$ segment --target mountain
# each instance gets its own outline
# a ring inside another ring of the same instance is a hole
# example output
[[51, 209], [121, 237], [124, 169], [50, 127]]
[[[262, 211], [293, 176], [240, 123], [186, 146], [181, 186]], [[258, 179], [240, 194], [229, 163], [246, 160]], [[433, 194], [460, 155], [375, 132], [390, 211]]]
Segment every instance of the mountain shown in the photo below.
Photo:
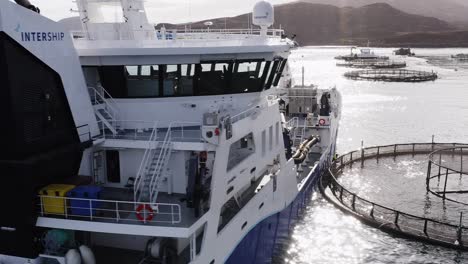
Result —
[[[452, 31], [454, 27], [439, 19], [410, 14], [400, 11], [387, 4], [382, 3], [367, 5], [359, 8], [347, 7], [340, 8], [335, 6], [302, 2], [295, 2], [276, 6], [275, 11], [276, 28], [283, 27], [289, 35], [296, 34], [298, 42], [302, 45], [318, 45], [343, 44], [362, 45], [371, 40], [371, 44], [384, 44], [383, 40], [393, 36], [397, 36], [417, 32], [429, 32]], [[213, 22], [212, 28], [247, 28], [250, 14], [246, 14], [235, 17], [214, 19], [192, 23], [191, 28], [206, 28], [204, 22], [209, 21]], [[182, 28], [186, 25], [166, 25], [167, 28], [177, 27]]]
[[408, 13], [438, 18], [452, 23], [462, 24], [464, 22], [468, 22], [468, 0], [299, 0], [305, 2], [319, 4], [328, 4], [340, 7], [360, 7], [371, 4], [378, 3], [386, 3], [398, 9]]

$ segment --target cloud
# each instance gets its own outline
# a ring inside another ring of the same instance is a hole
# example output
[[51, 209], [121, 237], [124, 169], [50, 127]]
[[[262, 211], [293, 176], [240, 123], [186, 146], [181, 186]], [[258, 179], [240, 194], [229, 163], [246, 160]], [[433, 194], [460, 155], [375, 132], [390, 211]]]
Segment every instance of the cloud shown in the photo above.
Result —
[[[255, 4], [259, 0], [147, 0], [145, 3], [149, 21], [153, 23], [159, 23], [163, 22], [172, 23], [176, 23], [196, 21], [200, 20], [228, 16], [235, 16], [244, 13], [250, 12]], [[70, 8], [76, 10], [76, 5], [70, 0], [29, 0], [40, 8], [43, 15], [57, 21], [64, 18], [74, 16], [79, 14], [70, 12]], [[291, 0], [269, 0], [273, 4], [278, 4], [293, 1]]]

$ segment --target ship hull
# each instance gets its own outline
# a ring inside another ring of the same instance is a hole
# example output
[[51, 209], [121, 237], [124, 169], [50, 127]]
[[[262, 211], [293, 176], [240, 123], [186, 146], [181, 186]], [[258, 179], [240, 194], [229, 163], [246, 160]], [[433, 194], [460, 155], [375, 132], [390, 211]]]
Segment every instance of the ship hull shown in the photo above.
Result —
[[288, 243], [291, 234], [294, 227], [305, 211], [306, 207], [310, 204], [312, 196], [316, 190], [316, 187], [322, 174], [326, 173], [333, 157], [335, 145], [332, 145], [329, 152], [323, 155], [318, 166], [315, 170], [311, 171], [305, 182], [295, 198], [290, 204], [281, 211], [270, 216], [259, 223], [254, 227], [249, 232], [236, 247], [225, 263], [228, 264], [255, 264], [272, 263], [276, 257], [281, 255]]

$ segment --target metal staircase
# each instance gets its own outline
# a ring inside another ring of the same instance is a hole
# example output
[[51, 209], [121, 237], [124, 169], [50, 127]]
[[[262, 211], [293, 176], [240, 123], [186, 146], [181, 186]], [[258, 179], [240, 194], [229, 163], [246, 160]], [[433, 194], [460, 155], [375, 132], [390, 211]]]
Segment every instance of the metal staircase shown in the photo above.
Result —
[[[102, 86], [98, 86], [97, 89], [93, 87], [88, 87], [92, 103], [95, 109], [95, 113], [99, 120], [103, 125], [115, 135], [118, 133], [117, 128], [116, 120], [119, 115], [119, 113], [116, 102], [114, 100], [106, 90]], [[102, 126], [101, 129], [105, 129]]]
[[169, 127], [164, 140], [161, 147], [160, 152], [157, 159], [152, 163], [151, 163], [149, 171], [152, 175], [151, 180], [149, 185], [150, 193], [150, 203], [156, 203], [159, 192], [159, 183], [162, 177], [163, 172], [167, 167], [171, 154], [173, 145], [172, 140], [172, 129], [173, 128]]
[[171, 155], [173, 143], [172, 142], [172, 128], [169, 126], [164, 139], [161, 143], [157, 141], [157, 130], [155, 127], [148, 143], [149, 147], [145, 152], [134, 185], [134, 197], [135, 201], [156, 203], [159, 190], [159, 183], [165, 168], [166, 168]]
[[299, 146], [304, 140], [307, 124], [307, 123], [305, 120], [304, 123], [301, 127], [298, 122], [297, 125], [297, 127], [295, 129], [295, 133], [293, 141], [293, 146]]

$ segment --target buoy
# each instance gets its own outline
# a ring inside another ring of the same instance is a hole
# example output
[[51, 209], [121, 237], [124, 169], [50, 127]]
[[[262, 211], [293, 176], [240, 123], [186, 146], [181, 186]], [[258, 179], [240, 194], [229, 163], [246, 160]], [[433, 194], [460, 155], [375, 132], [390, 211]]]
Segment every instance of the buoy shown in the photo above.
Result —
[[[137, 219], [144, 222], [148, 222], [154, 219], [154, 211], [150, 205], [148, 204], [140, 204], [136, 210], [136, 215]], [[144, 218], [144, 216], [142, 214], [143, 211], [147, 211], [149, 213], [146, 213], [146, 218]]]
[[79, 251], [75, 249], [71, 249], [66, 253], [65, 258], [66, 264], [81, 264], [81, 257]]
[[95, 256], [91, 249], [88, 247], [84, 245], [80, 245], [79, 249], [83, 263], [84, 264], [96, 264], [96, 261]]

